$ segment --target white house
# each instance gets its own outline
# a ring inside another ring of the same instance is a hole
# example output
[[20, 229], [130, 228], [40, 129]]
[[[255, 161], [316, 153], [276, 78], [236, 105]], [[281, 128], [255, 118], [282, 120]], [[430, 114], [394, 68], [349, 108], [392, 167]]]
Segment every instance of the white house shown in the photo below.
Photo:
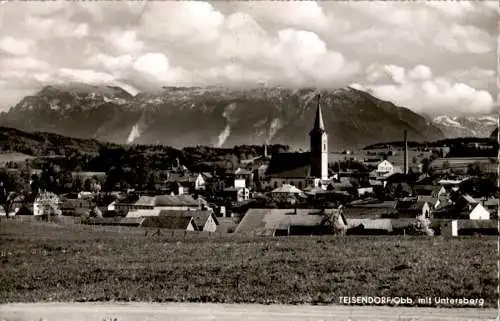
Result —
[[236, 178], [234, 181], [234, 188], [238, 189], [239, 188], [246, 188], [246, 180], [243, 178]]
[[34, 201], [33, 206], [33, 216], [50, 215], [61, 215], [62, 213], [60, 209], [60, 200], [58, 196], [53, 193], [49, 192], [41, 192]]
[[377, 165], [377, 171], [376, 169], [377, 174], [381, 175], [393, 173], [394, 169], [394, 167], [389, 161], [385, 160], [384, 160]]
[[480, 204], [478, 203], [472, 210], [468, 212], [468, 216], [470, 220], [489, 220], [490, 218], [490, 212], [486, 209]]

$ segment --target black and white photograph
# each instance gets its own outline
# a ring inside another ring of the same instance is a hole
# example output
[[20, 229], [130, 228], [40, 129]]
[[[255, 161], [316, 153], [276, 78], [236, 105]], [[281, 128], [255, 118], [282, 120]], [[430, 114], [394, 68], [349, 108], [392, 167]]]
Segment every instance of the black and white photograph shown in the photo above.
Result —
[[0, 321], [52, 321], [351, 320], [493, 320], [499, 316], [499, 118], [498, 81], [499, 1], [291, 1], [1, 0], [0, 9]]

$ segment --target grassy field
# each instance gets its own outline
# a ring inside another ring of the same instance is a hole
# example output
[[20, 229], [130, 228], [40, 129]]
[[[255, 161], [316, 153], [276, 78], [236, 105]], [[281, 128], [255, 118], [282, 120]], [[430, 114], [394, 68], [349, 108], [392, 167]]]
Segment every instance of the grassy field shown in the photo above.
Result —
[[145, 236], [145, 229], [133, 228], [103, 227], [42, 223], [23, 223], [5, 219], [0, 224], [0, 302], [71, 301], [122, 301], [260, 303], [319, 304], [339, 303], [338, 296], [399, 296], [412, 298], [434, 296], [454, 298], [484, 298], [486, 307], [496, 307], [497, 258], [496, 237], [479, 237], [471, 238], [356, 236], [338, 237], [330, 236], [316, 237], [242, 238], [235, 235], [179, 234], [164, 233], [159, 236]]

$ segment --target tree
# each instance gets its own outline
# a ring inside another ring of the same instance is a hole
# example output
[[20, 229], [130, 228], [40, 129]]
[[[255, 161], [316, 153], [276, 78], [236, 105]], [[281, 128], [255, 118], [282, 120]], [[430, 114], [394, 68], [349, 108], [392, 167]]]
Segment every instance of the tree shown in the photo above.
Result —
[[8, 172], [3, 169], [0, 173], [0, 203], [6, 214], [6, 217], [8, 217], [13, 205], [15, 200], [22, 191], [22, 185], [20, 179], [17, 175]]

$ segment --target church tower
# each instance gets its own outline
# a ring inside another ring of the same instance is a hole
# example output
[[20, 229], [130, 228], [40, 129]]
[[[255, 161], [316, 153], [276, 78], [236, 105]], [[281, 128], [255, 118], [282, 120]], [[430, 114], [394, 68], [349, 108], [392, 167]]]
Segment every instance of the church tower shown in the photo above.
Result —
[[328, 139], [323, 120], [322, 112], [320, 102], [320, 96], [318, 96], [318, 102], [315, 120], [313, 129], [309, 132], [310, 138], [311, 169], [311, 176], [317, 178], [324, 180], [328, 179]]

